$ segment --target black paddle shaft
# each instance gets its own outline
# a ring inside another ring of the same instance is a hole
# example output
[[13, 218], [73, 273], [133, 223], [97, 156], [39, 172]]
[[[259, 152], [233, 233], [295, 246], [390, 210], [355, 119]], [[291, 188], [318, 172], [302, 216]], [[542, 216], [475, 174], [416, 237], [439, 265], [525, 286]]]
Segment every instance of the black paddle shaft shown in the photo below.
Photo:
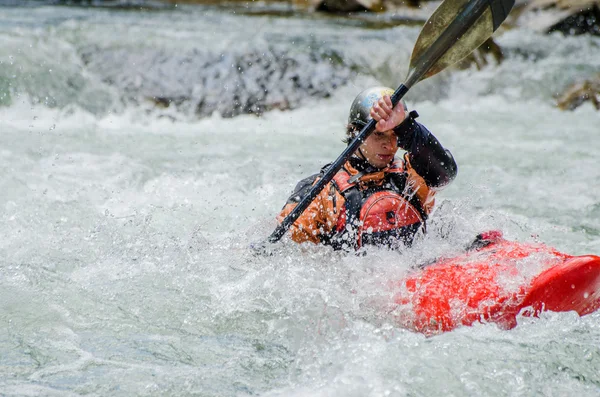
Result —
[[[404, 83], [399, 86], [391, 97], [393, 107], [397, 104], [414, 84], [421, 80], [426, 74], [446, 52], [454, 46], [458, 45], [461, 38], [477, 21], [490, 6], [492, 13], [492, 30], [489, 35], [499, 26], [506, 17], [513, 5], [515, 0], [472, 0], [467, 2], [448, 26], [422, 54], [415, 60], [411, 61], [409, 75]], [[376, 121], [372, 118], [335, 161], [331, 164], [320, 178], [312, 187], [308, 193], [269, 236], [268, 241], [272, 243], [279, 241], [289, 228], [299, 217], [350, 157], [375, 129]], [[471, 48], [465, 55], [475, 49]]]

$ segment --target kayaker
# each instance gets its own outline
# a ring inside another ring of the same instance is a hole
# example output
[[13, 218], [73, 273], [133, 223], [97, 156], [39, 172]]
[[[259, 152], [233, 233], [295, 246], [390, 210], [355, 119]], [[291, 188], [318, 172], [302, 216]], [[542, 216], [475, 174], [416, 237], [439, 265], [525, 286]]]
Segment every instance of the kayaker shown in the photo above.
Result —
[[[410, 245], [418, 232], [425, 231], [426, 220], [433, 207], [435, 192], [452, 181], [457, 173], [457, 166], [452, 156], [426, 128], [415, 120], [419, 115], [414, 111], [408, 113], [402, 101], [393, 108], [390, 97], [394, 90], [384, 87], [374, 87], [361, 92], [352, 103], [349, 115], [345, 142], [349, 143], [372, 117], [377, 121], [376, 129], [363, 143], [290, 228], [291, 238], [298, 243], [309, 242], [330, 245], [336, 249], [356, 249], [365, 245], [382, 245], [394, 248]], [[281, 223], [318, 179], [327, 166], [321, 172], [300, 181], [277, 218]], [[407, 151], [401, 159], [394, 158], [399, 148]]]

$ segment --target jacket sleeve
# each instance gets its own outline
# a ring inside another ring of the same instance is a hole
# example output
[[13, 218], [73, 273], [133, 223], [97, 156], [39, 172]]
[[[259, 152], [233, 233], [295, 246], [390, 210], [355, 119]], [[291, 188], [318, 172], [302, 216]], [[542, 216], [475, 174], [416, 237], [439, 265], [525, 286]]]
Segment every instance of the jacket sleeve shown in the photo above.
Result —
[[[323, 241], [335, 229], [344, 201], [343, 197], [337, 191], [330, 182], [323, 189], [294, 223], [290, 228], [290, 233], [292, 240], [298, 243], [307, 242], [311, 242], [317, 244]], [[313, 184], [306, 186], [306, 179], [300, 182], [277, 218], [279, 224], [293, 210], [317, 179], [315, 178]]]
[[418, 115], [416, 111], [411, 111], [408, 117], [398, 126], [394, 130], [398, 136], [398, 143], [400, 147], [408, 152], [408, 157], [411, 166], [414, 171], [423, 178], [428, 187], [435, 188], [440, 188], [450, 183], [457, 176], [457, 165], [450, 151], [444, 148], [433, 134], [422, 125], [414, 120]]

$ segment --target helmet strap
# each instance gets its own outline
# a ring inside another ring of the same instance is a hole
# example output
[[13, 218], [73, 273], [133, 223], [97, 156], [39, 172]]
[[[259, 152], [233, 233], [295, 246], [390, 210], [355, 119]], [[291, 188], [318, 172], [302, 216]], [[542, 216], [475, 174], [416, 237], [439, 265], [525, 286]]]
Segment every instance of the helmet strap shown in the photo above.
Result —
[[358, 151], [360, 155], [363, 160], [367, 161], [366, 157], [362, 151], [360, 147], [356, 150]]

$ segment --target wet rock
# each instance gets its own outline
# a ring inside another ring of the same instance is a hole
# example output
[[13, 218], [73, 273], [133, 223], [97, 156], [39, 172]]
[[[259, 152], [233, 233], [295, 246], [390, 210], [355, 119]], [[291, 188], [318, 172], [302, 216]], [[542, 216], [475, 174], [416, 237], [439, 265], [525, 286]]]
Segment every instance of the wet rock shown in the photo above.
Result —
[[232, 117], [241, 114], [260, 114], [271, 109], [291, 109], [299, 106], [306, 99], [312, 97], [322, 98], [330, 96], [335, 89], [347, 83], [352, 76], [351, 68], [343, 64], [340, 56], [331, 51], [314, 49], [310, 52], [293, 52], [289, 50], [270, 47], [263, 50], [254, 49], [220, 54], [210, 53], [196, 49], [183, 54], [170, 52], [164, 49], [111, 49], [89, 48], [81, 53], [82, 59], [90, 71], [100, 76], [103, 82], [117, 88], [126, 103], [137, 105], [151, 103], [157, 108], [174, 108], [177, 113], [193, 117], [206, 117], [216, 112], [225, 117]]
[[595, 77], [572, 85], [566, 89], [564, 93], [557, 99], [557, 106], [563, 110], [572, 110], [578, 107], [588, 101], [592, 103], [598, 111], [600, 108], [600, 74]]
[[409, 21], [414, 21], [418, 20], [425, 22], [427, 18], [441, 2], [440, 0], [292, 0], [292, 3], [299, 8], [332, 13], [337, 14], [351, 12], [379, 12], [386, 11], [390, 14], [393, 14], [398, 20]]
[[600, 35], [600, 0], [534, 0], [526, 6], [520, 18], [520, 24], [538, 31], [542, 31], [547, 33], [559, 31], [565, 34], [572, 35], [587, 34]]
[[576, 8], [570, 7], [572, 14], [567, 18], [549, 28], [548, 32], [559, 31], [565, 34], [576, 35], [588, 33], [595, 35], [600, 35], [600, 2], [588, 2], [588, 4], [581, 4], [581, 8]]
[[293, 0], [295, 5], [315, 11], [320, 11], [334, 13], [358, 12], [363, 11], [383, 11], [383, 4], [382, 0]]

